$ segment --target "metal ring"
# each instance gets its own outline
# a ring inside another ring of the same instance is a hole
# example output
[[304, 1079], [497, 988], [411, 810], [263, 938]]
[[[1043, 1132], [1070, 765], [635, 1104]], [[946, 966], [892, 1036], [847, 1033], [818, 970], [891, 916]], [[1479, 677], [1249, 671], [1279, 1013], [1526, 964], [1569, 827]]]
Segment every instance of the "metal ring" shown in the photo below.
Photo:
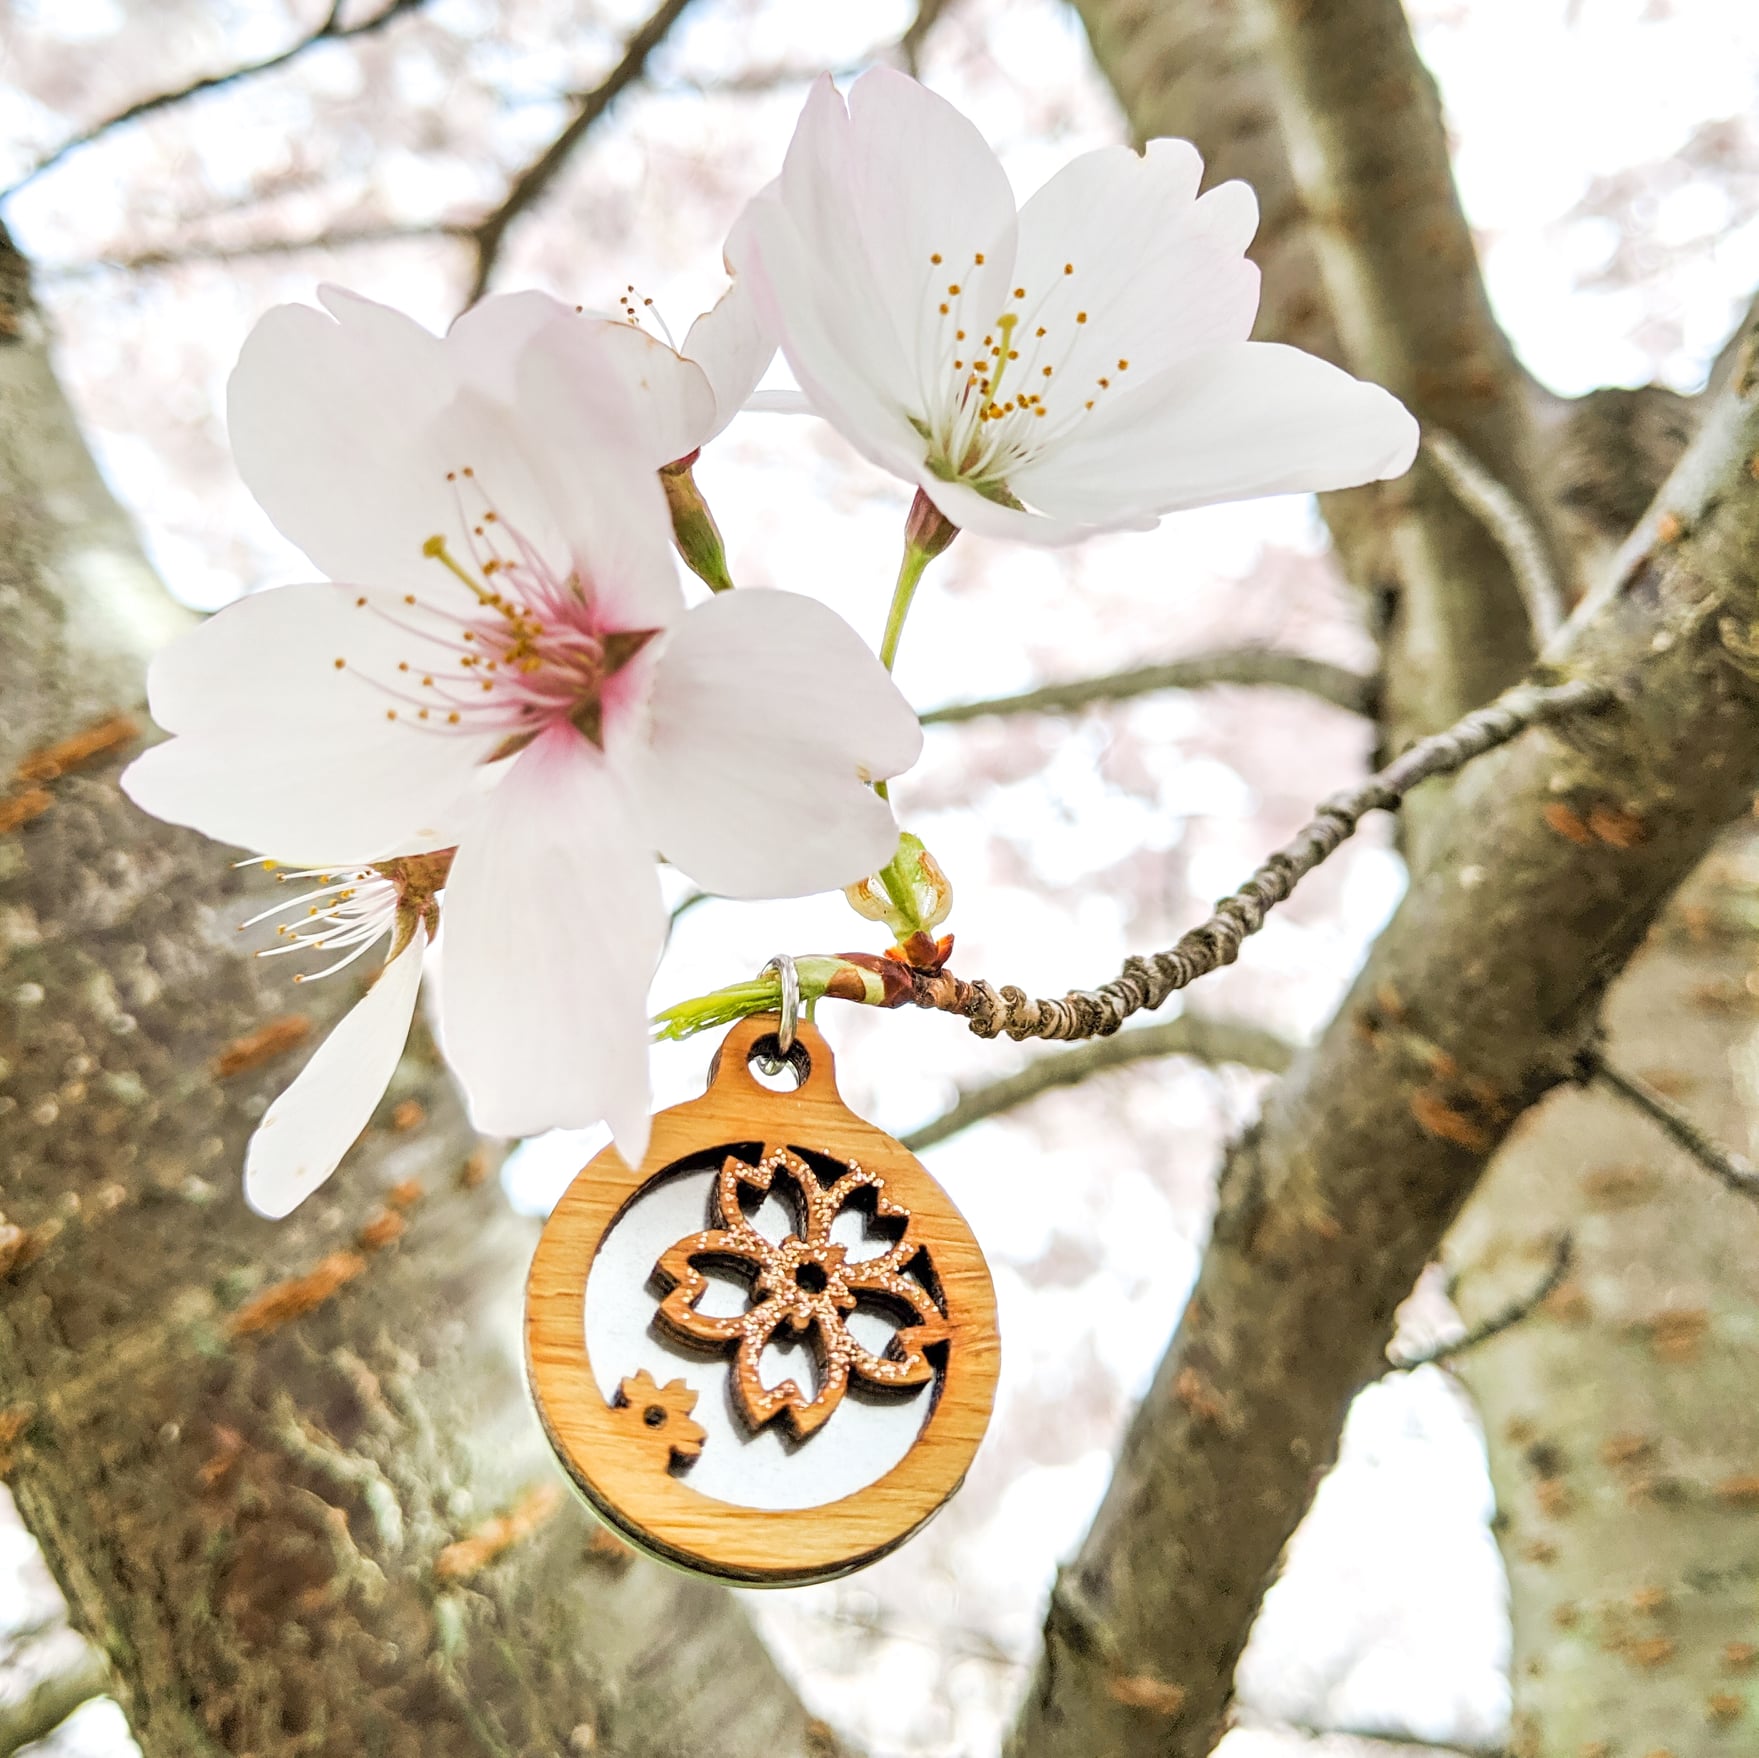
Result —
[[760, 977], [774, 970], [779, 973], [781, 990], [780, 1023], [776, 1036], [778, 1055], [774, 1058], [757, 1058], [767, 1075], [779, 1074], [795, 1044], [800, 1004], [800, 992], [798, 974], [793, 957], [783, 953], [769, 960], [760, 973]]

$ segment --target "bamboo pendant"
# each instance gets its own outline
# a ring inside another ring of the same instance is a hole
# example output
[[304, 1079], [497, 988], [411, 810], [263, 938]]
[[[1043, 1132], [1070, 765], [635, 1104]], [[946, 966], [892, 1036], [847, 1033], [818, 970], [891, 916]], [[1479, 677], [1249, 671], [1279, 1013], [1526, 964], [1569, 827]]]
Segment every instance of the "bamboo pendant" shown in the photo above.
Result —
[[733, 1026], [712, 1064], [707, 1093], [657, 1116], [646, 1161], [634, 1172], [608, 1147], [575, 1180], [545, 1225], [529, 1275], [525, 1329], [528, 1372], [542, 1423], [565, 1469], [599, 1515], [634, 1546], [683, 1568], [746, 1585], [794, 1585], [833, 1578], [875, 1562], [915, 1533], [956, 1491], [988, 1425], [999, 1362], [993, 1289], [981, 1252], [951, 1200], [903, 1146], [852, 1113], [838, 1096], [832, 1054], [817, 1030], [802, 1022], [788, 1056], [799, 1085], [783, 1093], [762, 1085], [750, 1065], [776, 1053], [777, 1017], [760, 1015]]

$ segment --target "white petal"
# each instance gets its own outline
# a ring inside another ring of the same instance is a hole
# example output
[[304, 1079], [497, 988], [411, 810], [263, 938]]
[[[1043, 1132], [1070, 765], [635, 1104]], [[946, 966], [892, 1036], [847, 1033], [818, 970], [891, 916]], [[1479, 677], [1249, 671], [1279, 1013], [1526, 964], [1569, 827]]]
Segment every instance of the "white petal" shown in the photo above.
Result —
[[776, 339], [748, 282], [736, 278], [714, 307], [697, 318], [685, 338], [682, 353], [702, 369], [715, 400], [714, 426], [695, 443], [702, 445], [719, 433], [749, 401], [776, 352]]
[[841, 618], [817, 601], [786, 593], [746, 587], [694, 607], [665, 640], [652, 673], [648, 746], [634, 767], [638, 810], [664, 855], [710, 892], [737, 897], [795, 896], [848, 884], [889, 860], [898, 834], [889, 808], [862, 781], [893, 776], [914, 763], [923, 738], [915, 715], [865, 644]]
[[488, 1135], [521, 1136], [608, 1121], [626, 1160], [639, 1165], [649, 1130], [646, 1001], [666, 925], [651, 851], [618, 778], [600, 754], [569, 728], [547, 732], [513, 762], [457, 853], [444, 897], [445, 965], [441, 999], [445, 1050], [468, 1096], [473, 1120]]
[[1015, 203], [998, 161], [974, 128], [954, 108], [904, 76], [878, 68], [855, 83], [847, 107], [827, 78], [813, 86], [777, 183], [753, 201], [728, 243], [729, 266], [752, 279], [754, 292], [801, 387], [846, 439], [879, 465], [908, 476], [925, 448], [910, 423], [943, 395], [940, 303], [955, 284], [980, 325], [987, 326], [1005, 305], [1014, 249]]
[[446, 846], [452, 810], [480, 784], [479, 764], [499, 736], [421, 724], [406, 697], [420, 698], [425, 668], [450, 657], [434, 640], [435, 620], [395, 596], [328, 584], [276, 588], [239, 600], [158, 653], [149, 669], [149, 701], [156, 720], [180, 735], [146, 752], [124, 773], [123, 787], [144, 810], [233, 844], [311, 865], [368, 861], [396, 848]]
[[623, 443], [644, 455], [654, 470], [697, 450], [718, 427], [715, 393], [702, 366], [625, 320], [583, 318], [579, 321], [616, 375], [626, 397], [634, 430]]
[[[487, 297], [463, 313], [451, 325], [445, 339], [447, 353], [461, 381], [503, 401], [509, 395], [518, 358], [531, 341], [552, 323], [575, 320], [575, 310], [553, 297], [535, 290]], [[320, 293], [327, 305], [333, 303], [327, 290]]]
[[[1189, 142], [1159, 138], [1140, 153], [1119, 145], [1084, 154], [1067, 165], [1024, 205], [1015, 280], [1025, 291], [1017, 340], [1029, 388], [1042, 394], [1051, 424], [1089, 397], [1110, 396], [1195, 353], [1248, 338], [1258, 303], [1259, 273], [1244, 255], [1257, 225], [1257, 202], [1247, 185], [1229, 182], [1197, 198], [1202, 162]], [[1041, 385], [1042, 366], [1054, 369]]]
[[1297, 349], [1278, 344], [1238, 343], [1182, 362], [1094, 413], [1010, 482], [1019, 496], [1051, 517], [1111, 526], [1152, 514], [1262, 495], [1335, 489], [1401, 475], [1413, 461], [1418, 438], [1417, 422], [1392, 395]]
[[424, 593], [452, 590], [423, 547], [437, 533], [468, 559], [472, 528], [490, 506], [553, 563], [567, 561], [559, 522], [535, 476], [513, 413], [517, 361], [545, 331], [572, 332], [571, 313], [542, 294], [518, 294], [486, 301], [461, 318], [443, 342], [397, 312], [332, 287], [322, 293], [330, 315], [302, 306], [277, 307], [248, 336], [228, 387], [228, 421], [235, 457], [244, 480], [276, 525], [329, 577]]
[[422, 537], [447, 527], [453, 509], [441, 462], [419, 443], [425, 428], [450, 400], [455, 388], [444, 361], [444, 344], [398, 312], [332, 290], [333, 318], [309, 306], [274, 307], [251, 330], [228, 385], [228, 429], [241, 476], [271, 519], [328, 576], [391, 586], [421, 583], [433, 567], [420, 555]]
[[812, 402], [801, 390], [778, 387], [773, 389], [756, 391], [747, 400], [744, 406], [745, 412], [796, 415], [812, 414], [815, 410]]
[[[906, 75], [877, 67], [854, 82], [848, 97], [850, 156], [858, 203], [855, 214], [871, 265], [906, 351], [921, 364], [924, 326], [952, 284], [958, 284], [973, 314], [984, 327], [1005, 308], [1012, 279], [1017, 222], [1015, 196], [998, 159], [973, 124], [952, 105]], [[784, 168], [783, 187], [787, 192], [790, 166]]]
[[822, 270], [794, 215], [776, 200], [759, 197], [748, 207], [743, 234], [749, 246], [740, 271], [750, 281], [766, 320], [780, 333], [782, 350], [811, 410], [829, 421], [865, 458], [891, 473], [908, 477], [925, 453], [924, 442], [910, 421], [911, 410], [921, 401], [910, 364], [897, 345], [888, 319], [873, 308], [870, 292], [864, 288], [853, 295], [865, 311], [852, 318], [843, 283]]
[[[606, 628], [663, 628], [682, 611], [683, 596], [671, 550], [671, 522], [654, 461], [660, 452], [657, 406], [632, 407], [613, 326], [589, 321], [549, 328], [524, 352], [516, 376], [518, 427], [526, 456], [562, 526], [571, 561], [590, 584]], [[663, 354], [702, 383], [700, 371], [663, 348]]]
[[276, 1220], [288, 1214], [326, 1181], [369, 1122], [396, 1069], [406, 1041], [419, 986], [426, 935], [419, 927], [412, 941], [382, 969], [370, 991], [334, 1028], [293, 1082], [269, 1107], [247, 1146], [244, 1177], [245, 1199], [257, 1213]]

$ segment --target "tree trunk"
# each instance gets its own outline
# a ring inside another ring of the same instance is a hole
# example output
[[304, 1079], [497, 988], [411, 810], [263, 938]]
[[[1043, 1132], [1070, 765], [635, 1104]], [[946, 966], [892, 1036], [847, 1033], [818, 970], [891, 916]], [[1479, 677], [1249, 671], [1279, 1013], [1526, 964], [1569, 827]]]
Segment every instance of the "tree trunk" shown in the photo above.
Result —
[[[1205, 156], [1207, 183], [1242, 177], [1258, 194], [1262, 220], [1252, 254], [1265, 279], [1256, 337], [1300, 345], [1387, 385], [1431, 428], [1449, 432], [1501, 482], [1525, 496], [1531, 481], [1526, 384], [1490, 314], [1468, 231], [1458, 208], [1434, 85], [1412, 49], [1397, 0], [1355, 0], [1323, 7], [1257, 0], [1076, 0], [1100, 68], [1115, 88], [1137, 139], [1167, 134], [1193, 139]], [[1448, 724], [1516, 679], [1534, 650], [1522, 601], [1506, 557], [1425, 461], [1406, 480], [1323, 497], [1324, 510], [1349, 578], [1367, 594], [1383, 643], [1383, 726], [1393, 750]], [[1548, 516], [1528, 504], [1543, 529]]]
[[[1759, 1204], [1728, 1191], [1615, 1097], [1597, 1088], [1561, 1096], [1513, 1139], [1450, 1237], [1447, 1256], [1468, 1322], [1515, 1292], [1564, 1231], [1574, 1237], [1574, 1274], [1533, 1316], [1459, 1359], [1459, 1370], [1480, 1406], [1488, 1440], [1514, 1619], [1512, 1758], [1655, 1753], [1700, 1758], [1750, 1749], [1758, 1719], [1759, 1611]], [[1704, 1130], [1742, 1152], [1750, 1147], [1759, 1117], [1759, 1066], [1753, 1058], [1752, 934], [1759, 898], [1759, 845], [1744, 833], [1705, 865], [1613, 993], [1606, 1059], [1674, 1096]]]
[[263, 881], [230, 870], [225, 850], [144, 817], [119, 794], [118, 709], [139, 716], [142, 659], [183, 617], [164, 595], [91, 463], [52, 375], [18, 258], [0, 259], [8, 300], [0, 312], [0, 763], [67, 739], [0, 803], [0, 1167], [0, 1467], [84, 1630], [111, 1660], [124, 1707], [147, 1758], [223, 1752], [353, 1757], [616, 1752], [620, 1758], [821, 1753], [827, 1747], [726, 1593], [632, 1558], [565, 1495], [523, 1391], [516, 1320], [532, 1229], [511, 1214], [420, 1026], [377, 1125], [328, 1188], [284, 1224], [253, 1217], [239, 1193], [242, 1146], [269, 1099], [360, 988], [345, 978], [293, 990], [241, 952], [233, 925], [262, 905]]

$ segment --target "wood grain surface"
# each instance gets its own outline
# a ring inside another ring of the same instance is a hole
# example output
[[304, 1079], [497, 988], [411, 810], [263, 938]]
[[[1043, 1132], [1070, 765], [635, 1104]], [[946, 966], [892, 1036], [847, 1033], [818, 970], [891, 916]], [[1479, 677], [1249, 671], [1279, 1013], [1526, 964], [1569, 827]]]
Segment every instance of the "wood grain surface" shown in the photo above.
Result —
[[[633, 1545], [677, 1565], [748, 1585], [793, 1585], [836, 1577], [875, 1561], [913, 1534], [957, 1489], [987, 1427], [1000, 1363], [992, 1283], [977, 1243], [948, 1197], [907, 1149], [846, 1108], [837, 1091], [833, 1054], [813, 1025], [799, 1025], [794, 1060], [805, 1069], [797, 1090], [775, 1093], [750, 1071], [751, 1049], [778, 1029], [775, 1016], [757, 1016], [733, 1026], [714, 1060], [705, 1096], [659, 1114], [644, 1164], [632, 1172], [614, 1148], [606, 1148], [576, 1178], [544, 1227], [528, 1280], [525, 1332], [528, 1372], [540, 1419], [567, 1472], [595, 1510]], [[586, 1345], [585, 1297], [594, 1259], [619, 1218], [647, 1187], [681, 1163], [716, 1165], [716, 1150], [744, 1155], [754, 1142], [763, 1155], [779, 1149], [825, 1157], [878, 1176], [888, 1202], [907, 1212], [947, 1324], [930, 1413], [910, 1453], [868, 1487], [817, 1507], [783, 1510], [744, 1507], [700, 1493], [673, 1467], [689, 1453], [673, 1445], [666, 1424], [688, 1414], [631, 1400], [608, 1404], [599, 1388]]]

